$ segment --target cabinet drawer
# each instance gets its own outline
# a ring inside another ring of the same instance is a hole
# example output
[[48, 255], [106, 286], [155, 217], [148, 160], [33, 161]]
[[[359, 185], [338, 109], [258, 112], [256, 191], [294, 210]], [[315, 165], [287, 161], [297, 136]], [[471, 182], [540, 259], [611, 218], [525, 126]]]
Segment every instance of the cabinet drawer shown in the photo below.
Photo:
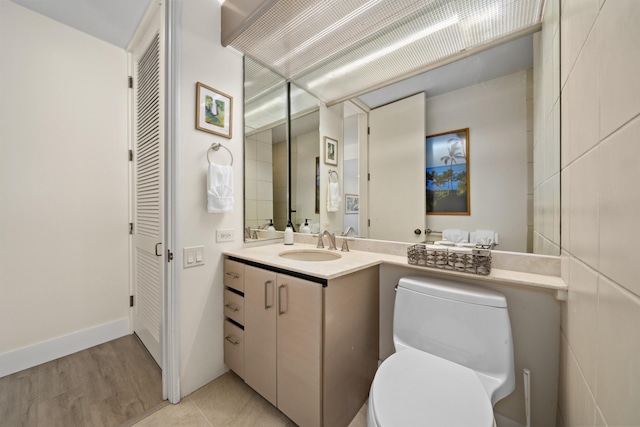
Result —
[[240, 324], [244, 325], [244, 297], [229, 290], [230, 289], [224, 289], [224, 314], [236, 322]]
[[244, 292], [244, 264], [233, 260], [225, 259], [224, 262], [224, 285], [231, 288], [235, 289], [241, 292]]
[[229, 321], [225, 319], [224, 326], [224, 363], [239, 376], [244, 379], [244, 367], [245, 363], [244, 358], [244, 350], [245, 346], [244, 339], [244, 331], [240, 328]]

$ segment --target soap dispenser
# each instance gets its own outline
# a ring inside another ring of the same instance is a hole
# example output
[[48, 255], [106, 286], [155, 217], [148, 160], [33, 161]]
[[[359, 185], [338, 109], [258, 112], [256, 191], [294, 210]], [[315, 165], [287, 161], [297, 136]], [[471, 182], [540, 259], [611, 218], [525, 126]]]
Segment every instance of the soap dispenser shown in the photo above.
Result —
[[267, 230], [267, 238], [271, 239], [276, 237], [276, 232], [272, 219], [269, 219], [270, 222], [266, 230]]
[[303, 225], [300, 230], [302, 232], [300, 233], [310, 234], [311, 232], [311, 231], [310, 227], [308, 223], [308, 219], [305, 219], [305, 221]]
[[287, 245], [293, 245], [293, 227], [291, 221], [289, 221], [285, 229], [284, 234], [284, 244]]

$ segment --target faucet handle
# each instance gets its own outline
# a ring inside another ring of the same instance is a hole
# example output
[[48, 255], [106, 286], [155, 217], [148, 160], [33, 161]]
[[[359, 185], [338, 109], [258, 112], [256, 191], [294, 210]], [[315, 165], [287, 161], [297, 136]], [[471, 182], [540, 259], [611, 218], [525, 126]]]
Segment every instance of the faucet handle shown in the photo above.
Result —
[[313, 237], [318, 237], [317, 248], [324, 248], [323, 240], [323, 236], [320, 232], [318, 235], [314, 235]]
[[348, 242], [353, 240], [352, 238], [348, 238], [344, 237], [342, 240], [342, 246], [341, 251], [343, 252], [347, 252], [351, 251], [349, 249]]

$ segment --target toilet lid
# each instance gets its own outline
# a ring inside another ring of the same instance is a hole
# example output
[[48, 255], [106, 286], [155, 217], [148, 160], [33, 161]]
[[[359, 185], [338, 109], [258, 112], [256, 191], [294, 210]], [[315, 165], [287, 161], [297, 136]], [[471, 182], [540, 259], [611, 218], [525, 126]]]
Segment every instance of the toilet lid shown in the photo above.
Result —
[[374, 415], [378, 426], [388, 427], [401, 426], [445, 426], [452, 427], [485, 426], [489, 427], [493, 425], [493, 410], [488, 394], [473, 370], [433, 355], [414, 349], [406, 349], [392, 355], [381, 364], [374, 378], [370, 397]]

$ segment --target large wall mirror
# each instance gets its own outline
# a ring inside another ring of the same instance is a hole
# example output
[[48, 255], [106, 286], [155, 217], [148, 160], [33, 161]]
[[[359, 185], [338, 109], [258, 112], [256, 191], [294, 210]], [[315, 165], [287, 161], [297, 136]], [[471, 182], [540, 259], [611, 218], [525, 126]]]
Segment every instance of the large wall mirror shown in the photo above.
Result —
[[[287, 83], [267, 68], [247, 58], [245, 116], [247, 141], [270, 141], [272, 184], [272, 203], [254, 210], [251, 195], [262, 193], [246, 187], [246, 234], [247, 239], [279, 237], [289, 217], [298, 232], [307, 221], [311, 232], [327, 229], [338, 234], [351, 227], [354, 237], [409, 242], [442, 240], [440, 232], [447, 229], [492, 230], [499, 234], [497, 250], [559, 255], [560, 239], [560, 185], [559, 164], [560, 142], [559, 128], [560, 116], [557, 32], [547, 33], [541, 31], [512, 39], [419, 74], [344, 100], [323, 102], [292, 84], [291, 89], [290, 139], [286, 142]], [[427, 215], [425, 210], [426, 174], [426, 136], [469, 128], [468, 162], [470, 211], [468, 215]], [[328, 212], [327, 193], [333, 171], [338, 180], [342, 202], [337, 212]], [[335, 165], [324, 162], [324, 137], [337, 140], [338, 161]], [[409, 111], [415, 113], [415, 105], [422, 105], [424, 110], [408, 123], [401, 122]], [[250, 94], [249, 87], [267, 87], [259, 96]], [[253, 151], [246, 146], [247, 178]], [[377, 129], [386, 129], [389, 122], [400, 126], [380, 135]], [[309, 101], [296, 107], [295, 92]], [[276, 235], [266, 232], [271, 218], [275, 227]], [[256, 124], [253, 120], [258, 115], [273, 117]], [[409, 170], [413, 175], [409, 179], [403, 174]], [[406, 106], [412, 97], [417, 104]], [[263, 85], [254, 79], [272, 82]], [[266, 113], [278, 107], [278, 113]]]

